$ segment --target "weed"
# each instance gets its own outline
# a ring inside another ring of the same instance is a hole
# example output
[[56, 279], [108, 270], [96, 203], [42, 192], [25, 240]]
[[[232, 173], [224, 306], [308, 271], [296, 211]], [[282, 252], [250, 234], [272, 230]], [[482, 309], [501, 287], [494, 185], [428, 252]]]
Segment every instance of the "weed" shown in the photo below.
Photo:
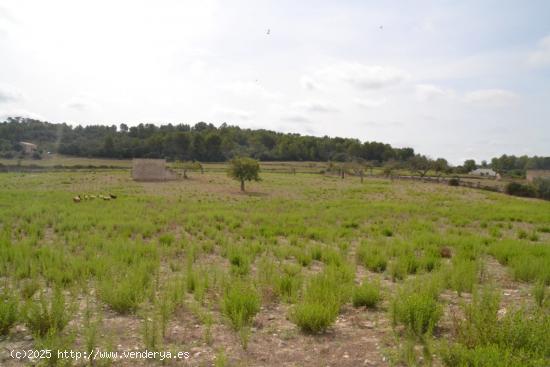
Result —
[[231, 284], [224, 294], [222, 308], [224, 313], [228, 318], [233, 328], [237, 331], [249, 325], [252, 319], [259, 310], [260, 308], [260, 298], [256, 290], [242, 282], [236, 281], [235, 283]]
[[544, 303], [546, 296], [546, 287], [544, 283], [545, 282], [540, 281], [538, 282], [537, 282], [533, 288], [533, 294], [536, 304], [540, 307], [542, 307]]
[[370, 246], [363, 242], [357, 251], [357, 262], [363, 265], [370, 270], [376, 272], [385, 272], [387, 265], [387, 258], [378, 247]]
[[347, 290], [350, 280], [346, 270], [342, 269], [329, 268], [324, 272], [317, 275], [310, 279], [302, 299], [291, 311], [291, 320], [296, 323], [303, 332], [310, 333], [317, 333], [325, 331], [336, 319], [341, 305], [345, 300], [347, 296]]
[[70, 314], [65, 301], [64, 295], [60, 289], [56, 289], [48, 301], [44, 293], [41, 294], [39, 301], [31, 301], [26, 305], [25, 316], [26, 324], [33, 334], [41, 337], [53, 332], [54, 333], [61, 332], [70, 320]]
[[371, 283], [367, 282], [363, 282], [361, 285], [354, 288], [352, 296], [352, 302], [354, 307], [360, 307], [375, 308], [380, 301], [381, 298], [380, 285], [378, 282]]
[[18, 303], [16, 298], [7, 294], [0, 295], [0, 335], [7, 335], [10, 329], [15, 323], [18, 317]]
[[403, 287], [396, 295], [392, 301], [390, 310], [392, 319], [394, 325], [402, 324], [408, 333], [420, 337], [427, 333], [431, 333], [436, 325], [442, 313], [441, 307], [438, 303], [432, 292], [428, 289], [424, 289], [417, 287]]
[[447, 366], [541, 366], [546, 365], [548, 356], [548, 339], [547, 334], [550, 327], [550, 314], [541, 310], [534, 313], [524, 310], [510, 310], [500, 320], [498, 316], [499, 298], [497, 292], [489, 288], [485, 288], [480, 291], [475, 292], [472, 303], [463, 305], [465, 319], [456, 319], [457, 341], [452, 344], [444, 344], [441, 351], [442, 359]]

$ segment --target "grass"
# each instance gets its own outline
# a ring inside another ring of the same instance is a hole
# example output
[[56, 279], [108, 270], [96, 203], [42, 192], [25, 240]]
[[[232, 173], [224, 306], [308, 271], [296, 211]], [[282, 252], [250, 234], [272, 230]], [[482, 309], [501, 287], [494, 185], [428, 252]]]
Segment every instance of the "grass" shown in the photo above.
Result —
[[53, 294], [49, 297], [42, 293], [38, 301], [30, 301], [25, 307], [25, 321], [27, 326], [32, 333], [38, 337], [52, 336], [62, 331], [71, 319], [70, 309], [66, 303], [63, 293], [60, 289], [56, 289]]
[[376, 282], [363, 282], [361, 285], [357, 286], [353, 289], [352, 299], [352, 303], [354, 307], [359, 307], [376, 308], [381, 299], [381, 295], [380, 284]]
[[442, 314], [442, 306], [438, 303], [437, 296], [437, 290], [431, 287], [418, 283], [415, 284], [411, 283], [403, 286], [392, 299], [390, 311], [393, 325], [402, 325], [407, 333], [421, 338], [426, 334], [431, 334], [436, 326]]
[[223, 311], [229, 320], [234, 330], [238, 331], [249, 325], [260, 308], [260, 296], [253, 288], [243, 283], [237, 282], [230, 285], [223, 297]]
[[547, 335], [550, 328], [550, 315], [542, 310], [533, 312], [526, 309], [512, 309], [500, 319], [498, 315], [500, 298], [495, 290], [487, 287], [476, 291], [472, 302], [463, 305], [464, 319], [455, 320], [457, 332], [457, 342], [449, 344], [443, 344], [442, 354], [443, 360], [447, 366], [462, 366], [466, 365], [485, 366], [508, 366], [512, 365], [531, 366], [541, 366], [546, 364], [550, 347]]
[[[230, 343], [240, 339], [242, 346], [263, 335], [254, 323], [273, 313], [294, 323], [288, 325], [296, 349], [303, 348], [304, 333], [317, 335], [330, 330], [341, 313], [346, 319], [349, 313], [393, 321], [400, 345], [410, 342], [406, 359], [412, 361], [417, 340], [432, 346], [453, 335], [462, 335], [445, 349], [434, 348], [433, 354], [452, 365], [482, 363], [498, 352], [518, 355], [522, 363], [529, 356], [539, 361], [543, 346], [535, 336], [546, 330], [547, 288], [550, 283], [550, 202], [524, 200], [495, 193], [414, 182], [402, 182], [367, 178], [362, 185], [357, 177], [338, 178], [316, 174], [263, 173], [263, 182], [251, 184], [245, 195], [222, 173], [192, 174], [186, 182], [134, 183], [126, 171], [88, 171], [74, 172], [0, 173], [0, 258], [1, 330], [7, 339], [18, 337], [13, 331], [17, 325], [27, 324], [35, 344], [91, 348], [111, 339], [114, 346], [125, 342], [108, 317], [134, 324], [127, 335], [142, 348], [174, 348], [181, 342], [172, 340], [174, 324], [189, 330], [200, 324], [199, 341], [215, 350], [226, 350], [228, 362], [239, 364], [241, 356]], [[511, 300], [522, 317], [495, 319], [479, 314], [482, 302], [476, 289], [484, 285], [490, 262], [484, 261], [493, 256], [520, 286], [532, 290], [532, 295], [521, 298], [532, 309], [522, 310], [516, 300]], [[450, 307], [448, 301], [469, 303], [471, 293], [476, 310], [466, 324], [458, 323], [440, 329], [442, 311]], [[98, 194], [111, 192], [118, 196], [114, 201], [84, 200], [77, 204], [71, 201], [76, 194]], [[86, 322], [83, 310], [73, 309], [89, 298], [95, 316]], [[385, 283], [393, 279], [396, 283], [384, 287], [383, 298], [379, 283], [366, 281], [356, 286], [356, 279], [375, 279]], [[327, 342], [331, 348], [344, 341], [336, 331]], [[479, 334], [489, 327], [497, 328], [499, 337]], [[218, 335], [226, 329], [238, 335], [238, 339]], [[367, 331], [352, 325], [351, 332], [364, 336]], [[224, 319], [231, 328], [218, 327]], [[250, 364], [263, 364], [251, 356]], [[310, 363], [300, 359], [296, 364]]]
[[312, 334], [324, 332], [333, 324], [337, 317], [341, 306], [349, 295], [350, 283], [351, 279], [347, 275], [345, 269], [329, 268], [326, 271], [311, 278], [308, 283], [302, 299], [294, 307], [291, 312], [290, 318], [303, 332]]
[[5, 294], [0, 297], [0, 335], [7, 335], [11, 327], [14, 325], [18, 318], [18, 302], [16, 298], [7, 294]]

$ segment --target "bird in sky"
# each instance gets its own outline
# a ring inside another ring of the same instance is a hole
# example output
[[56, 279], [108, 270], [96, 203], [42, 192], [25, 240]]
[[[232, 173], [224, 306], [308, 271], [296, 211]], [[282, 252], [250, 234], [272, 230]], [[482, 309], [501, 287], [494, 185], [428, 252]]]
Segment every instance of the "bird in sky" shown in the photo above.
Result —
[[266, 34], [269, 35], [270, 35], [270, 29], [267, 29], [267, 30]]

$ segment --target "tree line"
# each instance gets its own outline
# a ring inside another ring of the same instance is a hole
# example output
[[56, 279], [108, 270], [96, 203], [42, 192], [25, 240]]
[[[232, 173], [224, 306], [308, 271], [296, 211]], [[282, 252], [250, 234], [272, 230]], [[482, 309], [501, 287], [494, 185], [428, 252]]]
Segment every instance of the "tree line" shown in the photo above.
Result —
[[523, 175], [526, 169], [550, 169], [550, 157], [503, 155], [478, 163], [470, 158], [461, 165], [453, 167], [443, 158], [434, 159], [418, 154], [411, 148], [396, 148], [380, 142], [362, 142], [357, 139], [334, 137], [317, 137], [259, 129], [244, 129], [224, 123], [218, 127], [210, 123], [200, 122], [192, 126], [188, 124], [167, 125], [143, 124], [130, 127], [123, 123], [118, 126], [112, 125], [71, 126], [65, 123], [51, 123], [27, 118], [15, 117], [0, 123], [0, 158], [19, 158], [22, 154], [21, 140], [38, 144], [39, 150], [35, 155], [38, 160], [45, 152], [49, 152], [81, 157], [114, 158], [161, 158], [177, 161], [223, 162], [236, 157], [250, 157], [263, 161], [324, 161], [366, 163], [385, 167], [389, 171], [400, 168], [407, 168], [424, 177], [429, 171], [437, 174], [466, 173], [477, 168], [491, 168], [502, 174]]
[[165, 158], [169, 160], [212, 162], [226, 161], [238, 156], [246, 156], [265, 161], [345, 161], [356, 158], [383, 163], [390, 160], [406, 161], [415, 154], [413, 148], [395, 148], [388, 144], [377, 142], [362, 142], [357, 139], [324, 136], [324, 137], [303, 136], [299, 134], [283, 133], [260, 129], [256, 130], [242, 128], [225, 124], [217, 127], [210, 123], [200, 122], [193, 126], [186, 124], [168, 125], [141, 124], [130, 127], [125, 124], [107, 126], [99, 125], [73, 127], [67, 124], [58, 124], [23, 118], [11, 118], [0, 124], [0, 155], [9, 158], [15, 158], [21, 150], [19, 141], [29, 141], [38, 145], [42, 150], [81, 157], [124, 158]]

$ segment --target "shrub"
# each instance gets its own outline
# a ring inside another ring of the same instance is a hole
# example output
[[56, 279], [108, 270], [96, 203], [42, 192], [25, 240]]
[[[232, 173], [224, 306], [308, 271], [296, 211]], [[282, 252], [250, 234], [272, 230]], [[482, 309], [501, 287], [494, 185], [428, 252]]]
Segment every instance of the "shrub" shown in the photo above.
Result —
[[231, 264], [231, 270], [234, 274], [239, 275], [247, 275], [250, 271], [250, 262], [249, 257], [245, 253], [244, 249], [235, 247], [230, 250], [228, 256], [229, 260]]
[[230, 321], [232, 326], [235, 330], [240, 330], [244, 327], [249, 325], [252, 319], [259, 310], [260, 308], [260, 298], [255, 289], [241, 282], [236, 282], [227, 289], [224, 295], [222, 308], [224, 313]]
[[456, 291], [459, 296], [463, 292], [471, 293], [475, 284], [477, 283], [478, 275], [478, 262], [464, 259], [454, 261], [453, 266], [450, 270], [450, 277], [449, 282], [450, 288]]
[[418, 336], [422, 336], [427, 333], [431, 333], [438, 321], [442, 313], [441, 307], [432, 293], [421, 288], [409, 288], [411, 287], [400, 290], [391, 303], [391, 314], [393, 325], [402, 324], [409, 333]]
[[276, 289], [278, 296], [282, 298], [286, 302], [292, 303], [296, 300], [297, 296], [302, 284], [302, 281], [299, 275], [285, 273], [278, 278], [276, 285]]
[[544, 282], [540, 281], [534, 286], [533, 291], [533, 295], [535, 299], [536, 304], [540, 307], [544, 304], [546, 289]]
[[319, 333], [324, 331], [335, 321], [338, 314], [338, 307], [334, 304], [325, 304], [318, 302], [306, 302], [295, 306], [291, 318], [304, 333]]
[[372, 283], [364, 282], [359, 286], [355, 287], [352, 294], [352, 302], [354, 307], [360, 307], [375, 308], [379, 302], [381, 297], [380, 292], [380, 283]]
[[309, 282], [302, 300], [291, 310], [290, 318], [303, 332], [310, 333], [317, 333], [325, 331], [337, 318], [341, 304], [346, 300], [346, 285], [350, 281], [343, 270], [332, 267], [328, 267], [324, 272], [313, 277]]
[[546, 178], [538, 177], [533, 180], [533, 185], [535, 186], [538, 196], [543, 199], [550, 200], [550, 179]]
[[486, 287], [479, 292], [475, 292], [471, 304], [463, 304], [464, 314], [464, 319], [455, 320], [457, 332], [456, 343], [447, 346], [442, 349], [442, 359], [447, 366], [540, 366], [547, 365], [548, 352], [550, 348], [547, 335], [550, 325], [550, 315], [540, 310], [535, 312], [524, 310], [511, 310], [499, 320], [498, 313], [500, 301], [498, 292]]
[[61, 332], [70, 320], [70, 315], [66, 308], [65, 300], [63, 294], [60, 289], [56, 289], [50, 300], [47, 300], [42, 293], [38, 302], [31, 302], [26, 306], [25, 319], [27, 325], [33, 334], [42, 337], [51, 332]]
[[0, 297], [0, 335], [7, 335], [10, 329], [14, 324], [17, 320], [18, 310], [18, 303], [15, 297], [5, 294]]
[[448, 182], [450, 186], [459, 186], [460, 184], [460, 179], [458, 177], [455, 177], [451, 178]]
[[378, 248], [369, 246], [362, 244], [357, 251], [357, 261], [364, 266], [370, 270], [376, 272], [384, 272], [387, 266], [387, 257]]
[[136, 269], [133, 273], [121, 279], [105, 279], [100, 283], [99, 292], [99, 297], [115, 311], [121, 314], [126, 314], [135, 312], [141, 302], [144, 298], [147, 291], [150, 279], [150, 274], [146, 273], [144, 269]]
[[521, 184], [516, 182], [511, 182], [507, 184], [505, 188], [505, 192], [510, 195], [518, 196], [523, 197], [536, 197], [537, 195], [536, 189], [533, 186]]

